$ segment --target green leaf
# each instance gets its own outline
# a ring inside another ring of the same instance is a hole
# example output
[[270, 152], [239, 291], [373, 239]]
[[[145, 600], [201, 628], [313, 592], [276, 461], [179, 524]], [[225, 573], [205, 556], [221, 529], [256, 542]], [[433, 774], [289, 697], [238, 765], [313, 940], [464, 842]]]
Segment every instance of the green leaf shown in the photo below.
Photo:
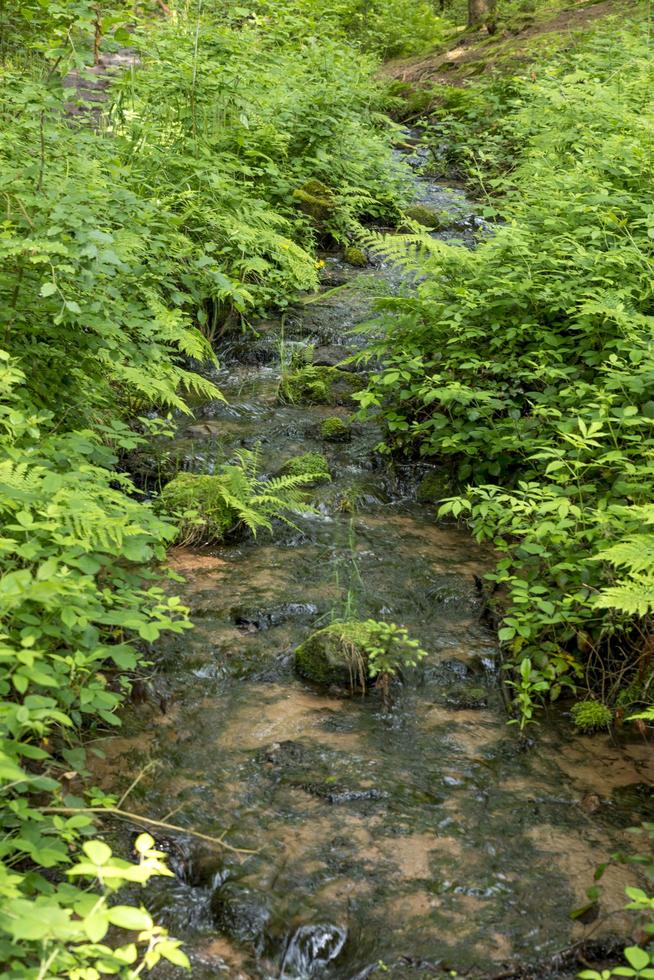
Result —
[[152, 919], [146, 911], [132, 906], [121, 905], [110, 908], [107, 912], [107, 917], [112, 924], [124, 929], [143, 931], [151, 929], [153, 925]]
[[95, 865], [100, 866], [106, 865], [112, 856], [112, 852], [108, 845], [99, 840], [85, 841], [82, 847], [84, 852]]
[[648, 953], [644, 950], [637, 946], [632, 946], [625, 948], [624, 953], [625, 957], [631, 966], [636, 970], [642, 970], [650, 964], [650, 958]]

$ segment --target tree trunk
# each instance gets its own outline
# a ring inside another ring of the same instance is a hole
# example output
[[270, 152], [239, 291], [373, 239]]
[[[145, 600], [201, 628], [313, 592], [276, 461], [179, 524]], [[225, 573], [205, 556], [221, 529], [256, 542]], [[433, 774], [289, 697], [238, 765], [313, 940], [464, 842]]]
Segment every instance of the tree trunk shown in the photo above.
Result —
[[490, 32], [493, 32], [494, 27], [496, 0], [468, 0], [468, 26], [471, 27], [486, 25]]

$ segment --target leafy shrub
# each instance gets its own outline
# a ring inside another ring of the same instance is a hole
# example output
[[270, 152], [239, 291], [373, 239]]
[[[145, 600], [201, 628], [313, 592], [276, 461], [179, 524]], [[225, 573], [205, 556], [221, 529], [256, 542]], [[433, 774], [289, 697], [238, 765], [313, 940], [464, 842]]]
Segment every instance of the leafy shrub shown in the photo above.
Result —
[[382, 360], [382, 369], [373, 371], [368, 390], [356, 396], [364, 407], [381, 406], [387, 428], [386, 449], [440, 461], [463, 492], [445, 503], [440, 512], [469, 520], [479, 540], [491, 542], [501, 555], [492, 576], [494, 603], [502, 620], [499, 636], [511, 665], [526, 665], [514, 680], [523, 723], [543, 696], [556, 697], [583, 677], [590, 688], [604, 689], [607, 707], [616, 706], [621, 691], [646, 671], [651, 658], [652, 568], [649, 534], [641, 525], [652, 496], [654, 369], [651, 346], [654, 239], [649, 188], [653, 170], [652, 107], [645, 94], [650, 62], [649, 41], [638, 22], [621, 32], [619, 45], [603, 31], [520, 86], [529, 96], [504, 107], [519, 150], [508, 176], [495, 178], [497, 188], [510, 192], [502, 207], [503, 221], [474, 253], [425, 238], [389, 242], [370, 235], [368, 242], [413, 270], [421, 278], [414, 294], [381, 300], [385, 333], [369, 352]]
[[[611, 860], [599, 866], [594, 875], [595, 882], [600, 882], [608, 867], [613, 863], [636, 865], [638, 869], [646, 878], [649, 886], [646, 891], [642, 888], [631, 886], [625, 888], [626, 897], [631, 900], [625, 907], [627, 911], [632, 913], [633, 927], [630, 935], [651, 935], [654, 931], [654, 897], [651, 893], [654, 880], [654, 858], [651, 845], [654, 840], [654, 824], [644, 823], [642, 827], [629, 829], [631, 833], [639, 835], [646, 834], [650, 839], [649, 853], [630, 856], [620, 853], [612, 855]], [[651, 978], [654, 974], [654, 955], [651, 944], [641, 940], [646, 947], [632, 945], [625, 948], [623, 954], [628, 966], [623, 964], [598, 971], [591, 969], [584, 970], [577, 975], [583, 980], [608, 980], [611, 976]], [[588, 891], [589, 897], [596, 903], [602, 887], [594, 884]]]
[[[127, 478], [111, 470], [117, 459], [98, 434], [89, 430], [57, 431], [48, 413], [35, 411], [26, 395], [26, 378], [7, 354], [0, 351], [0, 516], [2, 520], [0, 599], [3, 633], [0, 644], [0, 781], [3, 803], [0, 814], [3, 842], [0, 867], [0, 961], [12, 964], [12, 976], [33, 976], [38, 970], [64, 976], [104, 961], [117, 973], [139, 959], [140, 940], [128, 955], [99, 945], [112, 921], [141, 933], [149, 965], [163, 955], [180, 965], [187, 960], [139, 908], [122, 906], [114, 914], [105, 899], [121, 881], [145, 881], [150, 873], [164, 873], [158, 856], [144, 844], [141, 868], [113, 860], [103, 842], [86, 840], [86, 858], [76, 864], [80, 844], [95, 833], [84, 799], [70, 795], [63, 773], [86, 775], [85, 752], [79, 745], [80, 734], [118, 726], [117, 709], [130, 685], [125, 675], [142, 660], [142, 644], [154, 642], [162, 632], [188, 629], [185, 607], [161, 589], [161, 572], [151, 565], [164, 559], [166, 545], [174, 536], [174, 529], [135, 499], [135, 489]], [[65, 875], [100, 877], [91, 863], [114, 868], [103, 896], [62, 880]], [[138, 444], [139, 438], [117, 423], [107, 428], [118, 447]]]
[[[287, 29], [292, 28], [294, 21], [316, 36], [323, 38], [327, 36], [354, 44], [385, 58], [417, 52], [435, 47], [445, 36], [446, 24], [435, 12], [433, 5], [425, 0], [333, 0], [292, 0], [283, 7], [283, 22]], [[272, 0], [257, 0], [256, 9], [272, 19], [280, 18], [279, 6]]]

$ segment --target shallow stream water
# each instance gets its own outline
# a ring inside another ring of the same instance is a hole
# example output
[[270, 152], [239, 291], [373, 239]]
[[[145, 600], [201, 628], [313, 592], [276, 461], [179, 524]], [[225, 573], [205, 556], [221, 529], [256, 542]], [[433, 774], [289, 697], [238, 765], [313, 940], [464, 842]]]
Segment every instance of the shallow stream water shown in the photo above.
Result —
[[[381, 266], [358, 273], [333, 256], [326, 258], [325, 286], [350, 285], [293, 309], [283, 320], [259, 324], [258, 335], [224, 341], [218, 382], [229, 401], [200, 405], [180, 429], [175, 450], [185, 466], [205, 473], [237, 448], [261, 444], [261, 468], [270, 474], [295, 453], [326, 452], [334, 481], [315, 490], [316, 511], [255, 540], [172, 553], [172, 566], [187, 580], [178, 589], [193, 611], [194, 631], [158, 645], [148, 701], [127, 711], [121, 736], [104, 742], [103, 785], [120, 793], [146, 768], [127, 802], [132, 809], [228, 840], [257, 854], [224, 853], [182, 835], [160, 839], [178, 875], [150, 887], [149, 904], [190, 950], [196, 978], [408, 978], [426, 975], [532, 976], [569, 976], [576, 972], [551, 957], [581, 938], [609, 936], [619, 930], [619, 918], [604, 915], [620, 908], [632, 873], [621, 866], [608, 872], [599, 920], [587, 925], [572, 922], [568, 913], [583, 903], [596, 866], [629, 841], [624, 829], [644, 816], [652, 772], [646, 743], [575, 737], [565, 715], [545, 716], [530, 745], [519, 742], [507, 719], [498, 684], [495, 637], [486, 625], [476, 580], [493, 561], [462, 529], [437, 523], [433, 507], [416, 503], [416, 486], [424, 471], [394, 468], [374, 451], [380, 435], [373, 424], [355, 427], [351, 443], [321, 442], [320, 420], [351, 409], [279, 404], [280, 355], [312, 343], [316, 362], [335, 363], [354, 346], [348, 330], [369, 317], [375, 283], [392, 288], [393, 272]], [[312, 687], [293, 673], [293, 650], [310, 632], [344, 610], [359, 617], [383, 618], [404, 624], [430, 654], [422, 665], [397, 688], [389, 711], [374, 691], [364, 698]], [[423, 179], [419, 197], [454, 212], [460, 241], [469, 240], [476, 224], [461, 194]]]

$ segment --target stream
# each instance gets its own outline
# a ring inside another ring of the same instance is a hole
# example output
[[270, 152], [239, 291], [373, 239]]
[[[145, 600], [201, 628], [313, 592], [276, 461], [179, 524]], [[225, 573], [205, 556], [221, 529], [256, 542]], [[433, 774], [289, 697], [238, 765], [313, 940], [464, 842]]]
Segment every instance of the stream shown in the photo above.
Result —
[[[643, 740], [618, 741], [610, 736], [578, 737], [564, 712], [546, 713], [526, 744], [508, 724], [497, 678], [497, 648], [476, 582], [492, 564], [492, 555], [477, 546], [465, 530], [436, 522], [434, 505], [417, 502], [428, 468], [393, 465], [374, 450], [381, 436], [373, 422], [354, 426], [351, 442], [327, 443], [320, 438], [320, 421], [353, 408], [280, 404], [277, 395], [282, 361], [311, 344], [315, 364], [336, 364], [363, 340], [348, 331], [370, 317], [375, 292], [398, 288], [396, 271], [380, 265], [357, 271], [332, 254], [323, 268], [325, 297], [298, 304], [281, 319], [259, 323], [256, 336], [228, 336], [217, 349], [221, 367], [213, 376], [229, 401], [196, 405], [193, 419], [182, 419], [174, 450], [184, 467], [205, 473], [237, 448], [261, 446], [261, 472], [274, 474], [291, 455], [325, 452], [334, 479], [312, 491], [316, 511], [297, 516], [296, 526], [210, 548], [173, 550], [170, 565], [186, 580], [175, 588], [191, 608], [195, 630], [157, 643], [155, 672], [126, 714], [120, 735], [101, 742], [106, 758], [96, 764], [100, 784], [120, 795], [145, 768], [126, 806], [257, 851], [247, 855], [213, 849], [189, 836], [157, 837], [177, 875], [149, 884], [147, 905], [186, 944], [197, 978], [408, 978], [433, 975], [573, 977], [577, 969], [556, 954], [582, 938], [607, 944], [620, 929], [625, 885], [633, 881], [633, 871], [623, 866], [608, 869], [598, 919], [587, 924], [570, 919], [570, 911], [584, 905], [595, 868], [613, 852], [633, 846], [625, 830], [646, 816], [652, 774], [649, 747]], [[389, 710], [375, 691], [363, 697], [315, 688], [294, 674], [293, 650], [308, 634], [342, 613], [403, 623], [429, 655], [396, 690]], [[469, 246], [480, 223], [461, 192], [416, 176], [418, 199], [453, 215], [454, 230], [438, 234]], [[182, 976], [184, 972], [168, 967], [160, 975]]]

